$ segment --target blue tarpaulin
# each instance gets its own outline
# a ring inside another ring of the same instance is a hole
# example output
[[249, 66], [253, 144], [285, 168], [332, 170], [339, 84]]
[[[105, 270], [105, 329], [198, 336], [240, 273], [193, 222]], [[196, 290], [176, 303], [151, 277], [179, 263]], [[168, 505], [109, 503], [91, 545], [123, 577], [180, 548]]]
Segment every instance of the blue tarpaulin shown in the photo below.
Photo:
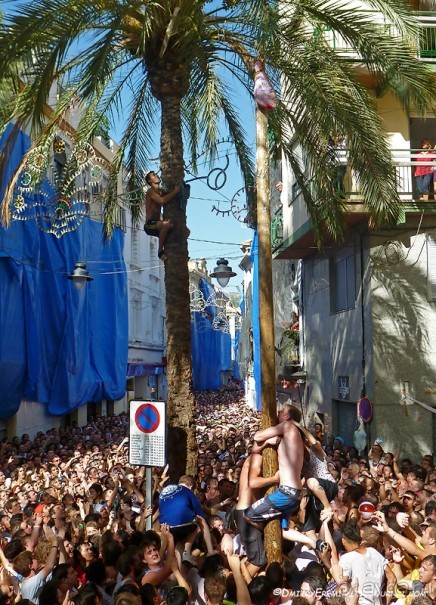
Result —
[[[85, 218], [79, 228], [59, 239], [38, 229], [35, 221], [13, 221], [9, 229], [0, 228], [0, 418], [4, 419], [16, 413], [22, 399], [45, 403], [49, 414], [65, 414], [87, 402], [105, 399], [118, 400], [125, 394], [128, 349], [127, 281], [123, 256], [123, 233], [116, 229], [111, 240], [103, 243], [101, 224]], [[85, 261], [94, 281], [88, 282], [82, 291], [78, 291], [67, 277], [77, 261]], [[20, 132], [8, 168], [9, 174], [14, 170], [29, 145], [29, 138]]]
[[255, 231], [251, 246], [250, 255], [253, 265], [252, 296], [252, 319], [253, 341], [253, 370], [256, 392], [256, 406], [259, 411], [261, 408], [261, 388], [260, 339], [260, 319], [259, 296], [259, 261], [258, 238], [257, 230]]
[[[221, 386], [220, 372], [232, 369], [231, 352], [231, 339], [229, 334], [213, 328], [212, 323], [217, 314], [216, 306], [207, 306], [204, 313], [197, 312], [193, 314], [193, 321], [191, 325], [192, 364], [193, 386], [194, 390], [205, 390], [216, 389]], [[206, 301], [214, 290], [207, 281], [201, 278], [199, 287]]]

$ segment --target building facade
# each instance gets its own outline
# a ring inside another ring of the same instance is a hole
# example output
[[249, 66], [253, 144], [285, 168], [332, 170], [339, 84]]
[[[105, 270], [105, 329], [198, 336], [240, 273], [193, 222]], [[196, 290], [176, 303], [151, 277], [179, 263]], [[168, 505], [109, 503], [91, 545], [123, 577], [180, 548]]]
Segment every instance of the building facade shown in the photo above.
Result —
[[[305, 378], [303, 405], [309, 422], [314, 422], [316, 413], [325, 424], [327, 431], [343, 436], [347, 444], [352, 444], [358, 413], [358, 404], [363, 396], [369, 397], [373, 407], [373, 419], [365, 425], [369, 442], [380, 437], [386, 451], [400, 450], [401, 454], [418, 461], [422, 455], [435, 451], [436, 427], [436, 287], [436, 182], [428, 200], [419, 200], [414, 173], [422, 139], [428, 137], [436, 145], [436, 120], [433, 115], [420, 116], [412, 109], [407, 114], [392, 95], [377, 96], [369, 77], [364, 82], [372, 93], [390, 142], [397, 173], [397, 189], [402, 202], [402, 216], [395, 228], [388, 230], [375, 230], [370, 226], [355, 176], [347, 166], [346, 151], [343, 158], [347, 232], [345, 240], [338, 245], [326, 239], [322, 251], [318, 249], [312, 225], [303, 197], [288, 166], [283, 165], [281, 207], [282, 232], [272, 248], [276, 262], [301, 259], [299, 294], [301, 338], [303, 342], [302, 362]], [[420, 59], [436, 66], [436, 24], [432, 15], [423, 13], [420, 17], [422, 29]], [[340, 40], [331, 40], [338, 47]]]
[[[47, 413], [47, 404], [23, 399], [17, 413], [0, 423], [0, 434], [12, 436], [27, 433], [32, 437], [38, 432], [73, 421], [83, 426], [95, 414], [109, 414], [127, 411], [129, 400], [135, 397], [149, 399], [166, 398], [165, 357], [165, 293], [163, 279], [163, 263], [157, 258], [157, 239], [145, 234], [141, 225], [133, 225], [125, 200], [128, 195], [126, 174], [120, 173], [118, 183], [119, 203], [116, 213], [116, 229], [123, 232], [123, 245], [118, 261], [106, 264], [88, 263], [87, 268], [91, 275], [101, 273], [108, 280], [117, 273], [126, 273], [127, 286], [123, 303], [128, 309], [128, 355], [125, 360], [125, 395], [119, 400], [107, 400], [93, 401], [72, 410], [70, 414], [54, 415]], [[102, 170], [97, 183], [87, 163], [76, 178], [77, 192], [86, 202], [86, 218], [101, 224], [103, 220], [104, 194], [109, 177], [108, 169], [117, 149], [116, 144], [105, 135], [95, 138], [90, 152]], [[60, 174], [74, 152], [74, 132], [80, 118], [80, 109], [72, 106], [63, 130], [58, 130], [47, 169], [48, 182], [56, 181], [56, 175]], [[52, 88], [50, 98], [53, 105], [56, 101], [56, 87]], [[113, 331], [125, 328], [114, 324]], [[61, 238], [70, 238], [70, 233], [64, 233]], [[54, 235], [48, 233], [45, 237], [54, 239]], [[103, 344], [105, 335], [100, 335]]]

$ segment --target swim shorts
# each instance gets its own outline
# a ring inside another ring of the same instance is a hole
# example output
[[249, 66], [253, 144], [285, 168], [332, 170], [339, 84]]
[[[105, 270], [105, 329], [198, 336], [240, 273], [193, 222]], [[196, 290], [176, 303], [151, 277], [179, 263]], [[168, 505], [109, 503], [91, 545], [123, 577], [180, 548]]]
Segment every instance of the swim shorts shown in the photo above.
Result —
[[157, 224], [158, 220], [151, 220], [146, 222], [144, 226], [144, 230], [148, 235], [153, 236], [158, 236]]
[[246, 510], [245, 515], [251, 520], [255, 522], [264, 522], [281, 517], [283, 528], [287, 529], [289, 517], [299, 508], [301, 496], [301, 489], [281, 485], [277, 490], [254, 503]]

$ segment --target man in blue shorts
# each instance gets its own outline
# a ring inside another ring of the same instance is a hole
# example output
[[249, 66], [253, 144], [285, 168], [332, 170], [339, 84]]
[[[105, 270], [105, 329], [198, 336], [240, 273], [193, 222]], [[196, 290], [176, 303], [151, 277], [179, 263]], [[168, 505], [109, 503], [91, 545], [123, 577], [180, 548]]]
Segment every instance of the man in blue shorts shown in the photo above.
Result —
[[301, 474], [304, 458], [304, 449], [301, 433], [295, 425], [293, 419], [297, 420], [298, 409], [293, 406], [286, 404], [278, 414], [278, 425], [259, 431], [254, 436], [254, 440], [260, 447], [264, 441], [273, 437], [280, 437], [280, 442], [278, 448], [278, 456], [280, 480], [280, 485], [273, 493], [253, 503], [245, 512], [246, 520], [256, 527], [272, 519], [281, 518], [283, 528], [287, 530], [289, 517], [299, 508], [302, 489]]

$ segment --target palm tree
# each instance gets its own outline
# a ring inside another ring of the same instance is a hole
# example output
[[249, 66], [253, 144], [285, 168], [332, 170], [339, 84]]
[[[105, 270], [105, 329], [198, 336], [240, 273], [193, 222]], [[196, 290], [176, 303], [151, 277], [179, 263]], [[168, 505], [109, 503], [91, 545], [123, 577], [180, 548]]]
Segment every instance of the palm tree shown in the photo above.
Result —
[[[30, 121], [36, 146], [50, 138], [75, 98], [80, 100], [84, 113], [77, 132], [78, 140], [91, 140], [104, 116], [117, 115], [123, 119], [124, 131], [119, 152], [115, 159], [106, 205], [105, 229], [108, 237], [113, 227], [116, 205], [116, 177], [124, 161], [134, 189], [141, 186], [154, 146], [160, 146], [160, 162], [164, 185], [168, 190], [184, 178], [184, 146], [193, 164], [200, 149], [213, 161], [218, 139], [226, 128], [234, 144], [248, 191], [253, 179], [252, 154], [246, 142], [241, 117], [231, 101], [235, 90], [246, 91], [247, 108], [251, 99], [253, 61], [258, 56], [265, 61], [276, 90], [281, 90], [282, 101], [269, 117], [271, 147], [280, 147], [293, 168], [319, 238], [324, 228], [337, 238], [343, 233], [342, 200], [335, 189], [328, 154], [328, 141], [333, 132], [348, 136], [350, 148], [349, 163], [359, 176], [364, 199], [374, 225], [396, 222], [400, 209], [389, 148], [373, 98], [355, 76], [354, 66], [334, 50], [322, 36], [326, 28], [337, 33], [363, 57], [362, 62], [378, 82], [378, 91], [390, 89], [407, 106], [420, 110], [427, 106], [434, 90], [431, 74], [416, 59], [416, 25], [404, 0], [367, 0], [371, 9], [380, 12], [389, 28], [369, 13], [350, 6], [349, 0], [282, 0], [278, 3], [255, 0], [215, 0], [212, 4], [201, 0], [56, 0], [32, 0], [21, 2], [5, 19], [0, 35], [0, 55], [5, 66], [18, 64], [15, 103], [7, 118], [21, 124]], [[191, 377], [186, 212], [174, 202], [166, 207], [166, 215], [175, 225], [166, 247], [169, 256], [165, 271], [167, 311], [168, 403], [170, 466], [173, 474], [195, 470], [194, 411]], [[293, 143], [298, 142], [304, 151], [307, 168], [319, 178], [309, 188]], [[52, 84], [59, 82], [59, 100], [52, 114], [47, 115], [46, 101]], [[7, 225], [14, 183], [12, 179], [3, 202], [3, 220]], [[132, 213], [139, 219], [139, 207], [133, 204]], [[160, 143], [156, 134], [160, 123]]]

